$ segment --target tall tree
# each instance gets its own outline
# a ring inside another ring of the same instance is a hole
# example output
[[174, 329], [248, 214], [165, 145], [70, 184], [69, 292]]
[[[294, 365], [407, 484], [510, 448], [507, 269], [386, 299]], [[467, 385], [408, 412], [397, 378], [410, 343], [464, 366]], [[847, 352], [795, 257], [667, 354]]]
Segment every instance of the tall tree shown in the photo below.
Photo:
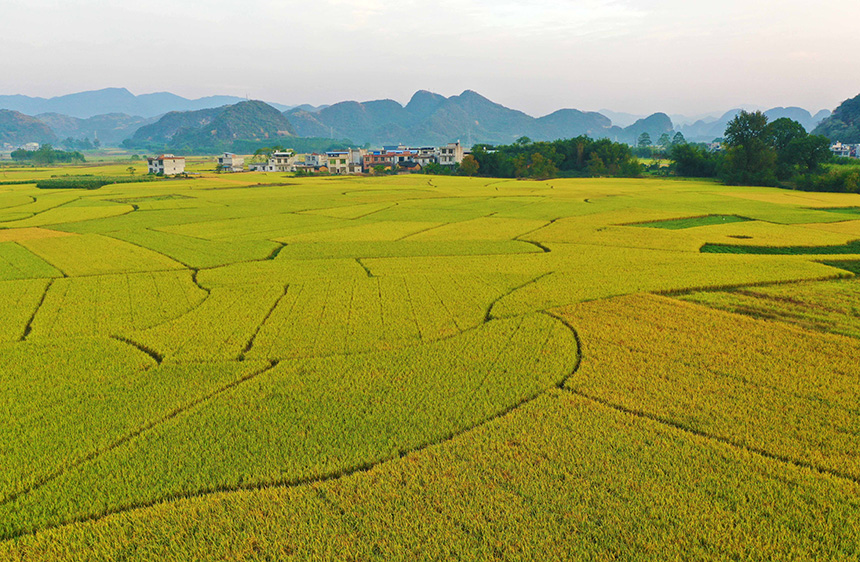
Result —
[[724, 136], [727, 149], [722, 171], [724, 181], [730, 185], [775, 185], [777, 154], [772, 146], [767, 117], [760, 111], [752, 112], [742, 111], [728, 123]]
[[479, 169], [479, 164], [475, 157], [471, 155], [466, 155], [460, 164], [459, 170], [461, 175], [472, 176], [476, 175]]
[[652, 142], [651, 138], [648, 132], [642, 132], [638, 138], [637, 145], [642, 148], [651, 146]]

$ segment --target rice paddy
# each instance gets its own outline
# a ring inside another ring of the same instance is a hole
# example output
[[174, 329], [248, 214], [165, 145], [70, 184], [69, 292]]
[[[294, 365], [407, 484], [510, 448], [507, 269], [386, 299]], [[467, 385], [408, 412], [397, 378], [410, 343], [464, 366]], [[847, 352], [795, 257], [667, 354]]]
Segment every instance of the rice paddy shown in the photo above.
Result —
[[[435, 560], [654, 560], [681, 559], [856, 560], [860, 554], [860, 338], [860, 232], [856, 227], [860, 196], [811, 194], [668, 180], [561, 179], [544, 182], [447, 177], [294, 178], [276, 174], [205, 174], [190, 180], [107, 185], [95, 190], [38, 190], [34, 185], [48, 170], [8, 170], [7, 178], [31, 183], [2, 186], [0, 204], [0, 560]], [[111, 175], [117, 166], [67, 168], [68, 172]]]

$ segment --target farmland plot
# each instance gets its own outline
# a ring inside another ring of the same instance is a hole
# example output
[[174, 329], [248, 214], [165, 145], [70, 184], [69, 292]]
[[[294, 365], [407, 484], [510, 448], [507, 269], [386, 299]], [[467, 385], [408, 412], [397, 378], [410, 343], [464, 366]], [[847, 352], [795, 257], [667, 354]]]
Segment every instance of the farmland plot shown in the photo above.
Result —
[[[93, 191], [45, 193], [29, 185], [3, 186], [0, 205], [0, 289], [0, 560], [175, 559], [614, 559], [618, 560], [715, 559], [857, 560], [859, 412], [856, 255], [815, 255], [820, 248], [855, 248], [860, 197], [641, 179], [518, 181], [455, 177], [295, 178], [279, 174], [213, 175], [197, 160], [198, 179], [108, 186]], [[702, 253], [707, 245], [742, 247], [743, 254]], [[117, 166], [69, 168], [70, 173], [104, 173]]]
[[40, 525], [50, 525], [118, 508], [201, 491], [246, 487], [268, 482], [289, 482], [313, 479], [397, 456], [402, 452], [462, 431], [565, 380], [575, 365], [578, 348], [568, 327], [546, 315], [539, 314], [524, 318], [489, 322], [477, 330], [446, 341], [392, 352], [343, 356], [282, 363], [220, 396], [163, 423], [0, 508], [1, 533], [9, 535]]
[[200, 304], [209, 294], [194, 284], [190, 270], [161, 272], [123, 274], [59, 279], [53, 283], [33, 321], [30, 339], [41, 340], [79, 336], [100, 336], [129, 335], [132, 331], [146, 329], [180, 316]]

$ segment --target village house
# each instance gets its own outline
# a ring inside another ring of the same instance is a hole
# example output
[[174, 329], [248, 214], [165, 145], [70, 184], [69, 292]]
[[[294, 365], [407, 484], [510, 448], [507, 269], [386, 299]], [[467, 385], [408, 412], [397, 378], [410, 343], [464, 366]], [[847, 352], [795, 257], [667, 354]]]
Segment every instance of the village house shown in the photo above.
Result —
[[363, 160], [367, 151], [361, 149], [351, 149], [344, 151], [330, 151], [325, 154], [328, 171], [332, 174], [339, 175], [348, 175], [361, 173], [363, 169]]
[[218, 166], [221, 171], [226, 172], [240, 172], [244, 171], [244, 158], [243, 158], [231, 153], [225, 153], [218, 158]]
[[452, 166], [461, 163], [464, 157], [464, 148], [457, 142], [455, 143], [449, 143], [445, 146], [438, 149], [438, 158], [437, 163], [444, 166]]
[[180, 174], [185, 172], [185, 158], [175, 156], [172, 154], [164, 154], [160, 156], [148, 158], [148, 174], [163, 175], [167, 176]]
[[840, 142], [836, 142], [830, 149], [834, 156], [860, 158], [860, 144], [844, 144]]

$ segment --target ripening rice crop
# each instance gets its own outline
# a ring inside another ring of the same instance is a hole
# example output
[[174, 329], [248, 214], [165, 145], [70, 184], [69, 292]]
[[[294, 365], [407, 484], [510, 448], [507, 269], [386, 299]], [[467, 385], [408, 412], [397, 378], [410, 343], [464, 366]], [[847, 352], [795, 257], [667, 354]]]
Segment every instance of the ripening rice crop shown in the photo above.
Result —
[[858, 487], [702, 438], [632, 414], [620, 412], [563, 391], [554, 391], [495, 421], [441, 444], [347, 477], [308, 486], [267, 488], [192, 498], [122, 513], [95, 521], [60, 528], [0, 544], [0, 557], [38, 561], [118, 559], [132, 551], [137, 559], [215, 560], [228, 551], [252, 560], [288, 559], [485, 560], [501, 559], [600, 560], [609, 557], [642, 561], [750, 559], [774, 560], [819, 559], [847, 562], [856, 559], [860, 525]]
[[198, 268], [209, 268], [244, 261], [264, 260], [277, 251], [280, 245], [274, 242], [259, 240], [231, 241], [214, 241], [162, 232], [148, 229], [144, 230], [118, 231], [109, 233], [109, 236], [149, 249], [169, 257], [189, 267]]
[[631, 411], [663, 420], [681, 427], [781, 459], [856, 479], [860, 478], [860, 460], [857, 456], [858, 438], [855, 428], [860, 424], [860, 374], [857, 369], [860, 341], [852, 338], [809, 332], [656, 296], [632, 296], [571, 306], [558, 312], [577, 329], [584, 343], [583, 361], [577, 376], [569, 380], [566, 386], [580, 394]]
[[63, 274], [50, 264], [19, 244], [12, 242], [0, 242], [0, 280], [8, 280], [59, 277]]
[[320, 280], [289, 286], [286, 293], [261, 328], [247, 356], [274, 359], [315, 356], [393, 348], [453, 336], [481, 324], [492, 302], [520, 283], [521, 279], [496, 276], [464, 278], [455, 283], [444, 277], [415, 275], [408, 278], [398, 277]]
[[848, 336], [860, 337], [860, 283], [852, 279], [835, 281], [739, 288], [735, 290], [698, 292], [682, 295], [681, 299], [749, 316], [794, 324], [804, 328], [831, 332]]
[[469, 428], [565, 380], [575, 364], [578, 351], [573, 333], [560, 322], [543, 313], [517, 319], [492, 321], [461, 336], [425, 346], [410, 347], [398, 351], [283, 362], [219, 396], [168, 420], [19, 498], [0, 507], [0, 535], [11, 535], [22, 531], [173, 496], [217, 489], [241, 488], [268, 482], [290, 482], [318, 478], [388, 458]]
[[207, 297], [207, 293], [193, 283], [191, 271], [168, 271], [160, 272], [108, 275], [58, 279], [51, 286], [33, 321], [31, 339], [43, 340], [75, 336], [100, 336], [127, 335], [136, 330], [143, 330], [180, 316], [197, 306]]
[[17, 341], [23, 338], [27, 328], [51, 281], [44, 279], [33, 279], [32, 280], [0, 281], [0, 342]]
[[133, 342], [153, 351], [171, 362], [238, 360], [250, 345], [256, 332], [280, 299], [285, 295], [284, 285], [264, 284], [235, 288], [215, 288], [201, 304], [184, 315], [148, 329], [130, 333], [128, 337]]
[[[435, 176], [295, 178], [280, 174], [210, 174], [201, 158], [188, 164], [197, 179], [105, 186], [97, 191], [49, 192], [21, 184], [0, 187], [0, 271], [0, 532], [0, 560], [161, 559], [507, 559], [610, 560], [720, 559], [851, 560], [858, 559], [858, 341], [855, 327], [856, 280], [828, 281], [858, 272], [854, 256], [702, 254], [708, 242], [758, 248], [836, 246], [854, 241], [859, 198], [648, 179], [554, 179], [542, 182]], [[13, 180], [49, 177], [49, 170], [7, 170]], [[679, 219], [683, 229], [642, 228], [639, 223]], [[746, 222], [703, 224], [705, 216], [748, 216]], [[107, 165], [67, 170], [104, 175], [122, 173]], [[33, 227], [7, 229], [13, 219]]]
[[78, 276], [181, 269], [182, 265], [166, 256], [138, 246], [108, 237], [92, 234], [53, 238], [33, 239], [21, 242], [22, 245], [69, 276]]

